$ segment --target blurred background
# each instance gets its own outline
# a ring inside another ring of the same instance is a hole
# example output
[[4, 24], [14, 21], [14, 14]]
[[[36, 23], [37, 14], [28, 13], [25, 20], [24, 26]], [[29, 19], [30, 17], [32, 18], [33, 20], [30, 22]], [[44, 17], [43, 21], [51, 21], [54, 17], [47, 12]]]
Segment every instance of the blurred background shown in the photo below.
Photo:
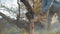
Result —
[[[28, 11], [26, 6], [22, 1], [18, 0], [0, 0], [0, 34], [30, 34], [30, 30], [29, 32], [30, 26], [29, 28], [30, 24], [29, 26], [30, 22], [26, 15], [25, 15]], [[34, 29], [33, 27], [34, 31], [34, 34], [60, 34], [60, 24], [57, 19], [58, 18], [57, 14], [54, 14], [54, 15], [51, 22], [51, 29], [49, 30], [48, 31], [46, 27], [47, 27], [46, 23], [47, 25], [46, 20], [47, 22], [46, 18], [46, 14], [45, 16], [40, 16], [40, 13], [42, 9], [41, 6], [42, 8], [42, 2], [41, 4], [42, 0], [27, 0], [27, 1], [31, 7], [34, 11], [33, 11], [35, 14], [34, 18], [37, 18], [33, 20], [35, 21], [36, 19], [36, 22], [34, 22]], [[26, 0], [24, 0], [24, 1], [25, 1]], [[33, 34], [33, 33], [32, 32], [32, 34]]]

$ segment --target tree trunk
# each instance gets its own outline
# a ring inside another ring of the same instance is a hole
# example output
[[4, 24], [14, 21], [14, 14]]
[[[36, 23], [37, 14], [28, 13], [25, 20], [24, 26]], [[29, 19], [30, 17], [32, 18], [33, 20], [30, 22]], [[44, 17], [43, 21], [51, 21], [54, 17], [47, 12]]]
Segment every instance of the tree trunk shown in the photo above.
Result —
[[[29, 15], [26, 16], [28, 16], [28, 17], [30, 20], [30, 34], [34, 34], [34, 26], [33, 17], [32, 17], [34, 13], [33, 9], [32, 8], [27, 0], [21, 0], [21, 2], [23, 2], [27, 9], [30, 14], [29, 13]], [[29, 17], [29, 16], [30, 15], [30, 19]]]
[[20, 17], [20, 7], [19, 0], [17, 0], [18, 8], [17, 20], [18, 21]]
[[34, 24], [33, 20], [31, 20], [30, 25], [30, 34], [34, 34]]

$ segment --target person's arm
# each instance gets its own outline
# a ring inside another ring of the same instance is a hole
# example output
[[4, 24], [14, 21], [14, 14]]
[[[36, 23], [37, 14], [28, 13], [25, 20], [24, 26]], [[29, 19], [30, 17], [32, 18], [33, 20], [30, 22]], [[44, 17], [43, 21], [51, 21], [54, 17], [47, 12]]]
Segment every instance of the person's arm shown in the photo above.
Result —
[[42, 12], [46, 13], [50, 8], [53, 3], [54, 0], [42, 0]]
[[48, 13], [47, 12], [50, 8], [52, 5], [54, 0], [42, 0], [42, 10], [40, 14], [40, 16], [41, 14], [42, 16], [46, 14], [44, 13]]

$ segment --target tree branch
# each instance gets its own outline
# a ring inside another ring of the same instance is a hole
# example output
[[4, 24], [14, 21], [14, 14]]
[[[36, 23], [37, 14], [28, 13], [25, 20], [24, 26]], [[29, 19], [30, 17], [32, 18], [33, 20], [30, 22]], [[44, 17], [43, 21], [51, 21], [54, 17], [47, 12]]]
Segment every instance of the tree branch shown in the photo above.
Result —
[[30, 13], [34, 13], [32, 8], [27, 0], [21, 0], [21, 2], [23, 2], [27, 9]]
[[4, 18], [2, 19], [6, 19], [9, 23], [10, 22], [14, 21], [14, 19], [12, 19], [4, 14], [0, 12], [0, 15]]
[[21, 2], [23, 2], [26, 7], [28, 11], [26, 14], [26, 15], [29, 20], [34, 18], [34, 11], [27, 0], [21, 0]]

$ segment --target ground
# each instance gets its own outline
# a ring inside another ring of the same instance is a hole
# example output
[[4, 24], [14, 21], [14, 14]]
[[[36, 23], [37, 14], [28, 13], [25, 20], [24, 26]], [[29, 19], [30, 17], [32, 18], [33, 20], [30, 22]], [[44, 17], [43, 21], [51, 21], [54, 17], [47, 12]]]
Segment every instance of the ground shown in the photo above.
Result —
[[[42, 27], [37, 24], [35, 26], [35, 34], [60, 34], [59, 31], [60, 33], [60, 24], [58, 20], [57, 21], [57, 17], [58, 16], [52, 18], [51, 26], [51, 29], [49, 30], [42, 28], [40, 28]], [[1, 34], [26, 34], [28, 32], [23, 28], [21, 29], [17, 27], [17, 26], [10, 23], [9, 23], [5, 24], [5, 25], [2, 31], [1, 30]], [[44, 27], [46, 27], [45, 25]]]

